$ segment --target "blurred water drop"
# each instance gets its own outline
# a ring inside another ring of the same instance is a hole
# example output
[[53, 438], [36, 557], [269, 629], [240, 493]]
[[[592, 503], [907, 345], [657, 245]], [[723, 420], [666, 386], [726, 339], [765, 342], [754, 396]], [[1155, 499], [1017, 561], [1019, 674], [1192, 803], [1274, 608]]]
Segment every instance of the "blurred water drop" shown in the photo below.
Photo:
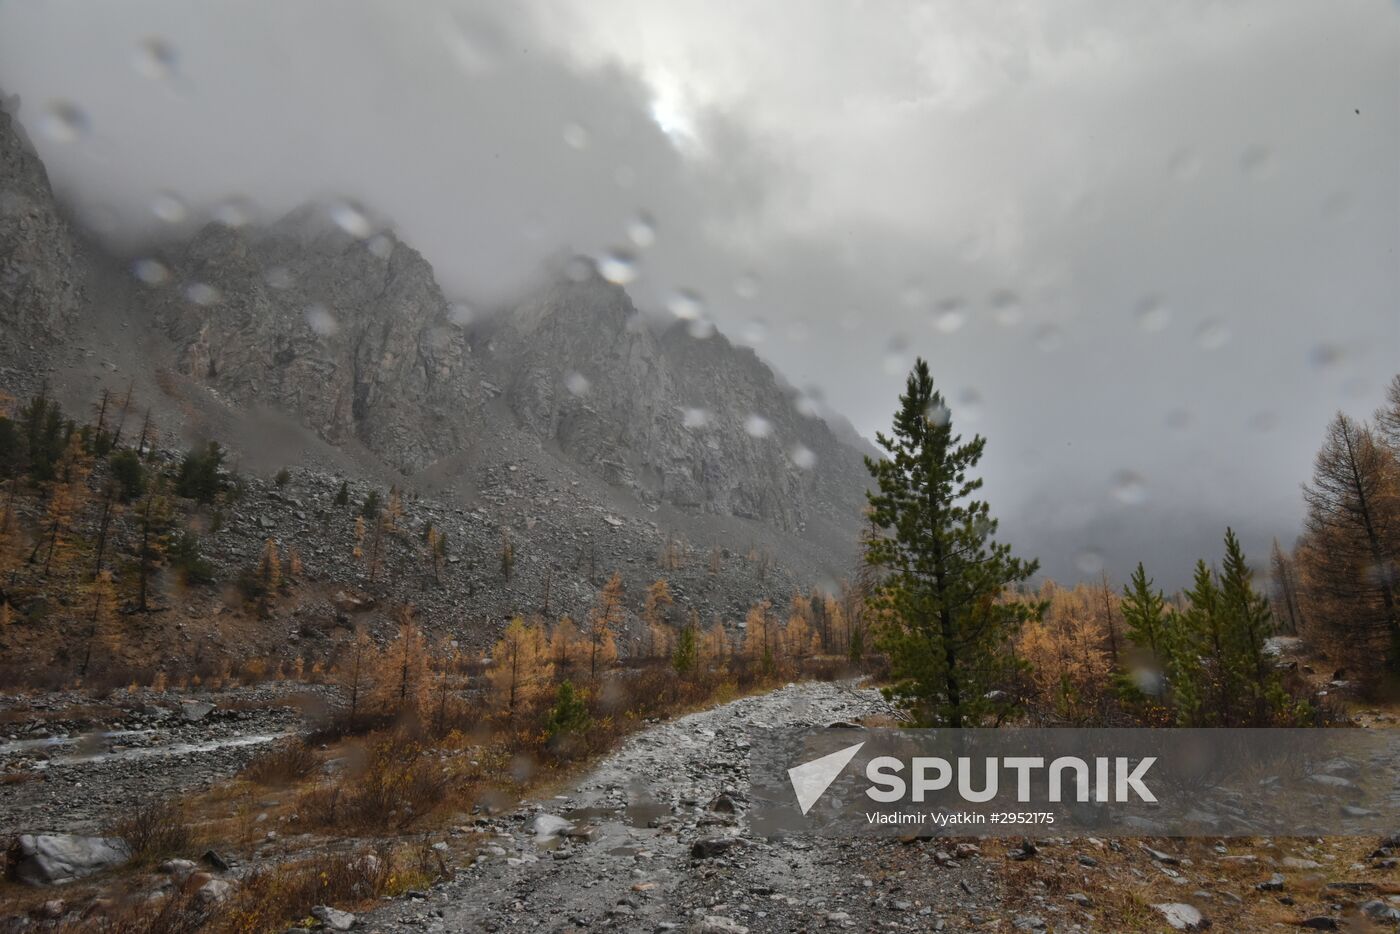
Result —
[[461, 301], [450, 303], [448, 310], [448, 318], [451, 323], [460, 327], [469, 326], [475, 319], [474, 309], [468, 304]]
[[713, 336], [716, 332], [716, 328], [713, 322], [704, 317], [700, 317], [687, 322], [687, 332], [692, 338], [701, 339], [707, 339]]
[[797, 395], [795, 406], [800, 414], [809, 417], [816, 417], [820, 415], [824, 404], [824, 395], [819, 386], [810, 385]]
[[1339, 346], [1328, 343], [1319, 343], [1309, 350], [1308, 357], [1308, 364], [1315, 369], [1324, 370], [1335, 366], [1342, 362], [1345, 356], [1345, 352]]
[[1202, 322], [1195, 332], [1195, 339], [1198, 346], [1202, 349], [1208, 351], [1215, 351], [1225, 346], [1231, 339], [1230, 331], [1223, 321], [1217, 318], [1211, 318]]
[[960, 417], [969, 422], [974, 422], [981, 418], [982, 396], [976, 389], [966, 388], [960, 392], [957, 400]]
[[616, 285], [627, 285], [636, 279], [638, 272], [636, 257], [628, 249], [614, 248], [603, 254], [596, 262], [596, 266], [599, 273], [604, 279]]
[[1103, 569], [1105, 565], [1104, 556], [1096, 549], [1090, 548], [1084, 550], [1077, 554], [1074, 560], [1076, 568], [1083, 574], [1090, 576], [1098, 575]]
[[1035, 337], [1035, 343], [1038, 349], [1043, 352], [1053, 352], [1059, 349], [1063, 345], [1064, 339], [1063, 332], [1056, 326], [1052, 324], [1044, 324], [1037, 329]]
[[207, 307], [218, 303], [222, 297], [221, 292], [215, 287], [209, 284], [201, 282], [192, 282], [185, 287], [184, 292], [185, 297], [191, 302], [202, 307]]
[[1262, 433], [1272, 431], [1277, 425], [1278, 420], [1276, 415], [1269, 411], [1262, 411], [1254, 414], [1248, 419], [1247, 426], [1250, 430]]
[[1124, 504], [1133, 505], [1142, 503], [1146, 497], [1146, 485], [1143, 477], [1134, 471], [1125, 469], [1118, 472], [1113, 476], [1112, 494], [1115, 499]]
[[1171, 316], [1171, 311], [1160, 297], [1154, 294], [1145, 296], [1138, 302], [1136, 309], [1136, 320], [1141, 329], [1148, 332], [1159, 332], [1163, 330], [1170, 324]]
[[445, 25], [443, 32], [445, 42], [449, 52], [458, 65], [466, 72], [473, 75], [481, 75], [491, 71], [495, 64], [495, 56], [492, 50], [492, 44], [477, 37], [476, 32], [472, 25], [453, 15]]
[[563, 129], [563, 138], [566, 144], [576, 150], [581, 150], [587, 147], [589, 143], [589, 134], [586, 128], [578, 123], [568, 123]]
[[744, 272], [736, 278], [733, 287], [737, 296], [746, 300], [751, 300], [757, 297], [759, 290], [759, 283], [757, 277], [751, 272]]
[[936, 427], [943, 427], [949, 424], [951, 417], [951, 410], [947, 405], [940, 403], [932, 403], [927, 409], [925, 413], [925, 417], [930, 424]]
[[771, 423], [765, 418], [757, 414], [751, 414], [744, 420], [744, 429], [747, 434], [752, 437], [758, 439], [766, 438], [771, 434], [772, 428]]
[[327, 215], [344, 232], [357, 239], [366, 239], [372, 231], [372, 227], [369, 217], [363, 208], [355, 202], [347, 200], [333, 202], [327, 209]]
[[73, 103], [65, 101], [51, 102], [40, 119], [40, 130], [43, 135], [58, 143], [73, 143], [83, 137], [89, 131], [89, 120], [85, 113]]
[[625, 332], [629, 334], [640, 334], [645, 333], [648, 329], [648, 324], [645, 316], [641, 312], [637, 312], [630, 315], [626, 321], [624, 327]]
[[247, 225], [252, 219], [254, 214], [254, 206], [251, 200], [242, 197], [228, 198], [215, 207], [212, 214], [213, 220], [232, 228], [240, 228]]
[[817, 459], [815, 453], [805, 446], [797, 442], [791, 449], [789, 453], [790, 457], [793, 462], [799, 469], [808, 470], [815, 466]]
[[710, 420], [709, 412], [705, 409], [696, 407], [683, 409], [683, 427], [690, 429], [703, 429], [709, 426]]
[[149, 206], [151, 214], [161, 221], [172, 225], [181, 223], [187, 217], [187, 210], [185, 204], [178, 196], [171, 192], [160, 192], [152, 200]]
[[138, 43], [133, 62], [135, 69], [144, 76], [156, 80], [168, 78], [174, 72], [177, 62], [177, 54], [173, 45], [167, 40], [157, 37], [149, 37]]
[[279, 265], [267, 269], [264, 273], [263, 279], [269, 287], [278, 290], [286, 290], [292, 288], [296, 283], [295, 276], [287, 267]]
[[1003, 327], [1014, 327], [1022, 321], [1023, 312], [1019, 297], [1015, 292], [1007, 290], [999, 290], [992, 295], [991, 304], [994, 317], [997, 324]]
[[939, 331], [946, 334], [954, 333], [962, 328], [966, 321], [966, 311], [961, 300], [956, 298], [949, 298], [940, 301], [933, 319], [934, 327]]
[[394, 247], [394, 238], [387, 234], [381, 233], [370, 238], [367, 243], [367, 250], [377, 258], [387, 260], [392, 254]]
[[1165, 422], [1168, 428], [1177, 431], [1184, 430], [1190, 427], [1192, 419], [1189, 411], [1183, 408], [1175, 408], [1168, 412]]
[[157, 260], [149, 258], [143, 258], [132, 262], [132, 273], [135, 278], [149, 286], [158, 286], [167, 282], [170, 277], [170, 271], [166, 265]]
[[917, 309], [924, 307], [929, 299], [922, 283], [915, 281], [904, 286], [899, 295], [899, 300], [906, 308]]
[[767, 338], [767, 326], [764, 320], [756, 316], [747, 320], [741, 330], [740, 338], [745, 344], [753, 345], [762, 343]]
[[331, 337], [339, 331], [339, 324], [331, 311], [321, 304], [313, 303], [305, 308], [304, 317], [307, 324], [314, 333], [322, 337]]
[[703, 299], [698, 292], [690, 289], [679, 289], [671, 294], [667, 301], [667, 307], [673, 316], [680, 320], [687, 321], [697, 320], [702, 316], [704, 309]]
[[1255, 144], [1248, 147], [1242, 152], [1239, 162], [1241, 170], [1247, 175], [1254, 177], [1258, 177], [1264, 174], [1268, 169], [1272, 158], [1270, 150], [1265, 145]]
[[565, 386], [570, 393], [577, 397], [581, 397], [587, 394], [591, 388], [591, 384], [589, 380], [579, 372], [571, 371], [565, 376], [564, 381]]
[[636, 247], [644, 249], [654, 244], [656, 239], [656, 225], [654, 219], [645, 212], [641, 212], [627, 224], [627, 236]]

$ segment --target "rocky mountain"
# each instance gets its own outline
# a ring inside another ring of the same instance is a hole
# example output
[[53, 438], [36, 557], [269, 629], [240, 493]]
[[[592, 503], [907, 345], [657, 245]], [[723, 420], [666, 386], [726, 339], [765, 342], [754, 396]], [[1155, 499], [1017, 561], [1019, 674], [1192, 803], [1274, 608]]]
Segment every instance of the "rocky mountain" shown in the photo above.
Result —
[[83, 298], [80, 248], [64, 215], [54, 198], [44, 166], [10, 113], [18, 104], [13, 100], [0, 107], [0, 236], [0, 329], [6, 336], [0, 343], [0, 361], [15, 365], [43, 351], [44, 345], [61, 335], [76, 316]]

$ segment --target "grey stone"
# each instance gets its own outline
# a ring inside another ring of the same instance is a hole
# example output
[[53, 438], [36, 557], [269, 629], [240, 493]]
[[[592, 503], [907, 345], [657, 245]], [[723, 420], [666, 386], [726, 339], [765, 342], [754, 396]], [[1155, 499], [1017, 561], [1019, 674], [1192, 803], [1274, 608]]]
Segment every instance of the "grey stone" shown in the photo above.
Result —
[[14, 873], [17, 879], [31, 885], [53, 885], [67, 883], [123, 865], [131, 859], [130, 849], [124, 841], [116, 838], [90, 837], [67, 834], [26, 834], [19, 837], [13, 848], [15, 864]]

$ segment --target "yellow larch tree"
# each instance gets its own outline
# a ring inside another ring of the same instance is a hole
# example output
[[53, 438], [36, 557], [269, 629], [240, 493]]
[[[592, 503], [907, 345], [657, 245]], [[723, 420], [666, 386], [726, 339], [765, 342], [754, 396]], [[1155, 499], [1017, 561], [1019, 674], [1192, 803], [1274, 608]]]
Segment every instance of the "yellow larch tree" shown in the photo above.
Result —
[[596, 680], [600, 669], [604, 668], [616, 661], [617, 653], [615, 638], [616, 632], [625, 622], [624, 587], [620, 573], [615, 572], [600, 592], [594, 606], [589, 613], [587, 631], [589, 669], [590, 679]]
[[496, 708], [512, 718], [518, 710], [529, 707], [548, 691], [553, 675], [553, 667], [542, 625], [528, 626], [522, 618], [516, 616], [510, 622], [492, 652], [492, 665], [487, 675]]
[[667, 623], [669, 612], [674, 602], [667, 582], [663, 579], [658, 579], [649, 586], [644, 599], [643, 620], [646, 630], [646, 656], [652, 658], [669, 656], [673, 633]]

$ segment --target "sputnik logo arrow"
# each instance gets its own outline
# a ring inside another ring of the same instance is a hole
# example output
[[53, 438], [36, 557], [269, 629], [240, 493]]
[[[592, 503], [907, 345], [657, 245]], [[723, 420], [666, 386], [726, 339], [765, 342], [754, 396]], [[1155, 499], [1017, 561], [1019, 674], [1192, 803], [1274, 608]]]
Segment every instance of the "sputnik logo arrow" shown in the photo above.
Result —
[[864, 741], [810, 761], [787, 770], [803, 816], [807, 813], [863, 746]]

